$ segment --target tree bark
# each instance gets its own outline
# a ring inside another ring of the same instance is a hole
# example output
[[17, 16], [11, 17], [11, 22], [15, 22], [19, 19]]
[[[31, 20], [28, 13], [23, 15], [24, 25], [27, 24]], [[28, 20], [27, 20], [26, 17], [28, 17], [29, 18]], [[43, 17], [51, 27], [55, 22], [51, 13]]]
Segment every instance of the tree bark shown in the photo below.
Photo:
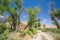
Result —
[[60, 29], [60, 26], [58, 22], [52, 14], [53, 21], [55, 22], [55, 23], [58, 29]]

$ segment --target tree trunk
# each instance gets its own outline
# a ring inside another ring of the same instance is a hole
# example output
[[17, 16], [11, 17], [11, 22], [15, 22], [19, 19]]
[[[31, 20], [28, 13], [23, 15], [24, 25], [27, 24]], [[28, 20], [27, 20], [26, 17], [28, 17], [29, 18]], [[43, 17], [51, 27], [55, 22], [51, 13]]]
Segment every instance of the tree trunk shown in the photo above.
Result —
[[16, 24], [17, 23], [13, 22], [13, 29], [15, 32], [16, 28]]
[[60, 29], [60, 27], [58, 21], [54, 18], [56, 17], [52, 16], [53, 20], [55, 23], [58, 29]]
[[25, 30], [29, 25], [29, 24], [24, 28]]
[[15, 16], [16, 17], [12, 17], [14, 18], [13, 22], [13, 26], [14, 32], [16, 30], [17, 22], [17, 17]]

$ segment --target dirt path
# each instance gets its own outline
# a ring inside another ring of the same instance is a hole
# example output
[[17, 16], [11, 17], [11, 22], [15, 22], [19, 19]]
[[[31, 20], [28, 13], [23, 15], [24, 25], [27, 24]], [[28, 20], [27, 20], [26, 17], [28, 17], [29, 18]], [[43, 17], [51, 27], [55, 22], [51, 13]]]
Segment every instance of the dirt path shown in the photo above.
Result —
[[[45, 33], [47, 32], [43, 32], [40, 30], [38, 30], [36, 35], [32, 36], [34, 37], [30, 39], [24, 39], [25, 40], [54, 40], [54, 39], [51, 34]], [[15, 33], [14, 35], [14, 33], [11, 35], [9, 36], [11, 37], [15, 40], [20, 40], [21, 38], [19, 37], [19, 33]], [[14, 36], [14, 37], [13, 38], [13, 36]], [[11, 38], [10, 37], [10, 39], [11, 39]], [[22, 40], [23, 40], [23, 39], [22, 39]]]
[[34, 37], [30, 40], [53, 40], [55, 39], [51, 36], [53, 35], [50, 35], [44, 32], [41, 32], [39, 29], [38, 32], [35, 36], [34, 34]]

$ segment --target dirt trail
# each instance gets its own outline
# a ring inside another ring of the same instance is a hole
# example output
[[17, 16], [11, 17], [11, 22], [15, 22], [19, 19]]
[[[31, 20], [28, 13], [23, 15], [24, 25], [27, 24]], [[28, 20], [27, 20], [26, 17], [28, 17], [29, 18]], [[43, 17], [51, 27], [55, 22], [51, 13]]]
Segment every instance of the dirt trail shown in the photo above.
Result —
[[[54, 40], [54, 37], [51, 37], [53, 36], [45, 32], [43, 32], [40, 30], [38, 30], [36, 35], [32, 36], [34, 37], [30, 39], [25, 39], [25, 38], [21, 40]], [[10, 34], [10, 37], [14, 38], [16, 40], [20, 40], [22, 38], [19, 37], [19, 33], [14, 34], [14, 32], [11, 36]], [[13, 37], [13, 36], [14, 36], [15, 37]]]
[[49, 33], [41, 32], [39, 29], [38, 32], [35, 36], [34, 34], [34, 37], [30, 40], [54, 40], [54, 37], [53, 39], [52, 35], [47, 34]]

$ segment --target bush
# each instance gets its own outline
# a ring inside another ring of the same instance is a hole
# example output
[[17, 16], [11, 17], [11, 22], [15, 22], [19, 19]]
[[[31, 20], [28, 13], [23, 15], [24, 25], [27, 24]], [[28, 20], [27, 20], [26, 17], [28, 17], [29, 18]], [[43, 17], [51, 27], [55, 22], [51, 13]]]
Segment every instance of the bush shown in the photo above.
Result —
[[0, 25], [0, 34], [2, 34], [6, 29], [6, 27], [2, 25]]
[[36, 28], [32, 28], [28, 29], [33, 33], [31, 34], [36, 34], [38, 29]]
[[21, 37], [25, 36], [27, 32], [27, 30], [18, 30], [18, 32], [19, 32]]
[[9, 29], [5, 30], [3, 34], [1, 35], [0, 36], [0, 40], [7, 40], [9, 34], [9, 30], [7, 30]]
[[33, 35], [32, 31], [28, 30], [27, 33], [28, 34], [32, 36]]
[[37, 28], [33, 28], [32, 31], [33, 34], [36, 34], [37, 32]]
[[23, 31], [19, 30], [18, 32], [20, 33], [20, 36], [25, 36], [27, 34], [31, 35], [32, 37], [32, 35], [37, 33], [37, 28], [31, 28], [27, 30], [21, 30]]

